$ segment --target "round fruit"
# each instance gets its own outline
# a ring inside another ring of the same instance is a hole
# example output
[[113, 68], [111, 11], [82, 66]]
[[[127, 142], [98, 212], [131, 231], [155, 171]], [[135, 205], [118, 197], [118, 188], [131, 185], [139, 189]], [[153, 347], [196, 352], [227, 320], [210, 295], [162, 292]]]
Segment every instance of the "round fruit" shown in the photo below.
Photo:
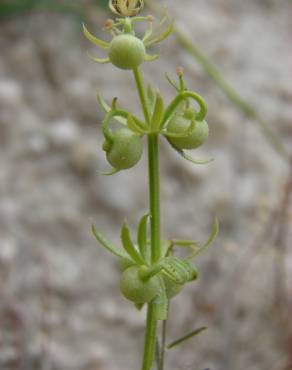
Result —
[[117, 130], [113, 132], [112, 142], [109, 146], [107, 141], [103, 147], [106, 152], [107, 160], [114, 168], [118, 170], [127, 169], [133, 167], [141, 158], [143, 150], [143, 143], [140, 137], [127, 128], [123, 128]]
[[153, 300], [153, 299], [159, 292], [161, 288], [159, 278], [155, 276], [144, 282], [139, 276], [139, 267], [133, 266], [125, 270], [122, 274], [120, 284], [120, 288], [123, 295], [129, 300], [135, 303], [147, 303]]
[[[197, 148], [203, 144], [207, 139], [209, 134], [208, 123], [205, 120], [201, 121], [196, 121], [195, 126], [188, 136], [184, 137], [175, 138], [170, 136], [169, 141], [175, 146], [180, 149], [193, 149]], [[180, 115], [175, 115], [170, 121], [167, 127], [167, 132], [175, 134], [181, 134], [187, 130], [191, 126], [191, 121], [190, 119]]]
[[139, 66], [144, 60], [145, 55], [146, 51], [145, 47], [142, 41], [138, 38], [132, 35], [128, 34], [122, 34], [113, 38], [110, 45], [109, 52], [109, 58], [112, 63], [117, 67], [121, 69], [128, 70], [133, 69]]
[[178, 284], [174, 282], [167, 276], [163, 274], [162, 275], [166, 291], [167, 298], [170, 299], [180, 293], [184, 286], [183, 284]]

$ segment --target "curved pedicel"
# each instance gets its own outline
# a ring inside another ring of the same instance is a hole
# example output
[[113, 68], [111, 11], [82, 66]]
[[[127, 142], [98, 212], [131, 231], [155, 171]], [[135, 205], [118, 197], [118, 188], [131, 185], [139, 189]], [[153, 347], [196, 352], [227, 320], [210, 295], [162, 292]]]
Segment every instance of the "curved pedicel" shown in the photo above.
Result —
[[194, 92], [190, 91], [183, 91], [185, 92], [180, 92], [173, 100], [169, 105], [165, 112], [162, 122], [161, 127], [164, 128], [167, 122], [175, 112], [177, 108], [182, 101], [186, 101], [189, 98], [197, 102], [200, 108], [199, 113], [198, 111], [195, 115], [195, 119], [199, 121], [203, 121], [207, 114], [207, 106], [203, 98], [198, 94]]

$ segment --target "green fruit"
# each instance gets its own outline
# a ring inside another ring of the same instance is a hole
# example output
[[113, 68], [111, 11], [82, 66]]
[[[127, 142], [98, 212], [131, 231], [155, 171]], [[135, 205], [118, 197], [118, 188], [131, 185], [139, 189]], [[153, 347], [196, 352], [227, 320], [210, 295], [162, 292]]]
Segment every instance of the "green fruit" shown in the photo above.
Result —
[[[196, 121], [195, 126], [188, 136], [176, 138], [170, 137], [169, 140], [173, 145], [180, 149], [193, 149], [197, 148], [203, 144], [207, 139], [209, 134], [208, 123], [204, 120], [202, 121]], [[167, 127], [167, 132], [175, 134], [181, 134], [187, 130], [191, 126], [191, 121], [190, 119], [180, 115], [175, 115], [170, 121]]]
[[112, 143], [105, 141], [103, 148], [106, 152], [106, 156], [108, 161], [114, 168], [118, 170], [127, 169], [132, 167], [136, 165], [141, 158], [143, 150], [143, 143], [140, 137], [127, 128], [123, 128], [115, 131], [113, 133]]
[[167, 298], [170, 299], [180, 293], [184, 286], [183, 284], [178, 284], [174, 282], [167, 276], [163, 274], [162, 275], [166, 291]]
[[139, 276], [139, 267], [133, 266], [125, 270], [122, 274], [120, 284], [120, 288], [123, 295], [129, 300], [133, 302], [138, 304], [147, 303], [153, 300], [154, 297], [160, 292], [161, 288], [159, 278], [155, 276], [146, 281], [141, 280]]
[[109, 52], [109, 58], [112, 63], [117, 67], [121, 69], [128, 70], [133, 69], [139, 66], [144, 60], [146, 54], [146, 50], [144, 45], [142, 41], [138, 38], [130, 34], [122, 34], [113, 38], [110, 45]]

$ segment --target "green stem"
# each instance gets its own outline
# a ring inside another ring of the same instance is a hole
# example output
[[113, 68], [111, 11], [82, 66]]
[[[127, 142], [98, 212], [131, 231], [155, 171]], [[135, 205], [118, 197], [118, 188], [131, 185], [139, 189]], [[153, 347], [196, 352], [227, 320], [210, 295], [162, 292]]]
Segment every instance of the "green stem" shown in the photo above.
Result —
[[159, 370], [164, 370], [164, 364], [165, 354], [166, 344], [167, 326], [167, 319], [163, 321], [162, 326], [162, 337], [161, 350], [160, 357]]
[[[159, 138], [157, 133], [148, 133], [148, 138], [149, 188], [150, 217], [151, 229], [151, 260], [153, 265], [160, 257], [160, 191], [159, 156]], [[141, 370], [151, 370], [154, 361], [156, 345], [157, 323], [155, 311], [155, 306], [152, 302], [148, 304], [147, 318], [145, 331], [144, 354]], [[137, 87], [142, 108], [147, 126], [150, 127], [151, 121], [149, 108], [146, 97], [143, 81], [140, 70], [136, 67], [133, 71]]]
[[155, 316], [155, 306], [152, 302], [148, 304], [147, 315], [146, 326], [145, 330], [144, 351], [143, 360], [141, 370], [151, 370], [154, 361], [156, 346], [157, 321]]
[[135, 79], [139, 95], [140, 100], [144, 115], [147, 127], [148, 126], [149, 128], [150, 124], [150, 119], [151, 121], [149, 107], [148, 105], [142, 78], [140, 70], [138, 68], [134, 68], [136, 69], [133, 69]]
[[160, 185], [159, 162], [159, 137], [157, 133], [153, 133], [148, 135], [148, 150], [149, 172], [149, 188], [150, 208], [151, 236], [151, 259], [153, 264], [159, 260], [160, 256]]

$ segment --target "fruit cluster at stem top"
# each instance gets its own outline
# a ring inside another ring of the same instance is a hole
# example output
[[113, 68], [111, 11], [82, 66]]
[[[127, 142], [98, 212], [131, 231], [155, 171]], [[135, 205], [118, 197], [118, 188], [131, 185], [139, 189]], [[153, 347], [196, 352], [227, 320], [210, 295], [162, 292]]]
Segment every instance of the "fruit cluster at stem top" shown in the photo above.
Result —
[[[204, 164], [210, 161], [198, 161], [186, 154], [185, 150], [198, 148], [207, 141], [209, 130], [205, 119], [207, 112], [206, 103], [200, 95], [188, 89], [185, 82], [183, 68], [178, 67], [176, 71], [178, 82], [166, 75], [167, 80], [175, 90], [176, 94], [172, 100], [166, 105], [160, 93], [148, 85], [147, 92], [142, 85], [139, 92], [144, 112], [144, 120], [117, 106], [117, 97], [109, 106], [99, 94], [97, 99], [105, 113], [105, 117], [102, 122], [102, 129], [105, 140], [103, 146], [108, 161], [112, 167], [111, 171], [105, 174], [111, 175], [121, 170], [129, 169], [137, 164], [143, 153], [143, 136], [155, 134], [163, 136], [173, 148], [185, 159], [197, 164]], [[151, 261], [150, 245], [147, 235], [147, 229], [150, 216], [146, 214], [140, 220], [137, 233], [137, 242], [133, 242], [130, 232], [126, 223], [121, 228], [121, 241], [124, 250], [120, 250], [110, 242], [93, 226], [92, 231], [97, 240], [101, 245], [120, 259], [122, 272], [120, 286], [122, 294], [139, 308], [146, 303], [154, 302], [156, 308], [155, 313], [157, 320], [166, 320], [168, 301], [182, 290], [185, 284], [196, 279], [198, 275], [190, 260], [205, 250], [213, 241], [218, 231], [218, 224], [216, 220], [208, 241], [203, 246], [192, 240], [161, 240], [159, 245], [160, 251], [158, 261]], [[147, 54], [147, 48], [159, 43], [168, 37], [172, 30], [172, 26], [166, 15], [160, 23], [158, 28], [168, 22], [166, 29], [157, 35], [153, 31], [154, 18], [150, 16], [136, 16], [143, 6], [143, 0], [110, 0], [111, 11], [123, 17], [112, 20], [106, 20], [104, 29], [112, 34], [112, 39], [109, 43], [96, 37], [83, 25], [83, 33], [89, 41], [107, 51], [107, 58], [91, 58], [98, 63], [111, 63], [118, 68], [124, 70], [133, 70], [139, 91], [139, 85], [141, 85], [139, 67], [144, 61], [153, 61], [160, 56]], [[192, 251], [187, 258], [178, 258], [173, 255], [174, 246], [188, 247]], [[143, 37], [139, 38], [135, 31], [135, 25], [139, 22], [146, 22], [148, 27]], [[114, 120], [122, 127], [113, 129], [111, 125]]]
[[[175, 150], [185, 158], [199, 164], [207, 163], [210, 161], [195, 161], [184, 152], [185, 149], [196, 149], [207, 140], [209, 131], [205, 119], [207, 112], [207, 107], [202, 97], [196, 93], [187, 89], [182, 68], [177, 68], [178, 84], [166, 75], [168, 81], [176, 89], [176, 95], [166, 108], [160, 92], [155, 92], [151, 85], [148, 86], [146, 97], [147, 110], [150, 114], [149, 119], [145, 122], [129, 112], [117, 107], [117, 99], [115, 98], [110, 106], [99, 96], [99, 103], [106, 113], [102, 125], [105, 141], [103, 148], [106, 153], [108, 162], [112, 165], [113, 169], [109, 174], [132, 167], [141, 159], [143, 148], [141, 139], [145, 134], [158, 133], [164, 136]], [[87, 28], [83, 25], [84, 36], [95, 45], [107, 50], [108, 57], [103, 59], [92, 57], [94, 61], [101, 63], [111, 63], [118, 68], [126, 70], [132, 70], [137, 73], [139, 66], [144, 61], [150, 61], [156, 59], [160, 55], [150, 55], [146, 53], [147, 48], [164, 40], [172, 32], [172, 23], [168, 24], [165, 30], [157, 36], [153, 35], [153, 24], [154, 18], [150, 16], [143, 17], [136, 16], [132, 17], [118, 18], [114, 21], [109, 19], [105, 23], [105, 29], [111, 32], [113, 38], [109, 43], [97, 38], [89, 32]], [[142, 39], [136, 36], [134, 27], [137, 22], [145, 22], [149, 25]], [[125, 127], [113, 131], [110, 128], [110, 124], [114, 119]], [[160, 23], [160, 27], [169, 20], [166, 15]], [[196, 103], [198, 108], [193, 107], [192, 101]]]

